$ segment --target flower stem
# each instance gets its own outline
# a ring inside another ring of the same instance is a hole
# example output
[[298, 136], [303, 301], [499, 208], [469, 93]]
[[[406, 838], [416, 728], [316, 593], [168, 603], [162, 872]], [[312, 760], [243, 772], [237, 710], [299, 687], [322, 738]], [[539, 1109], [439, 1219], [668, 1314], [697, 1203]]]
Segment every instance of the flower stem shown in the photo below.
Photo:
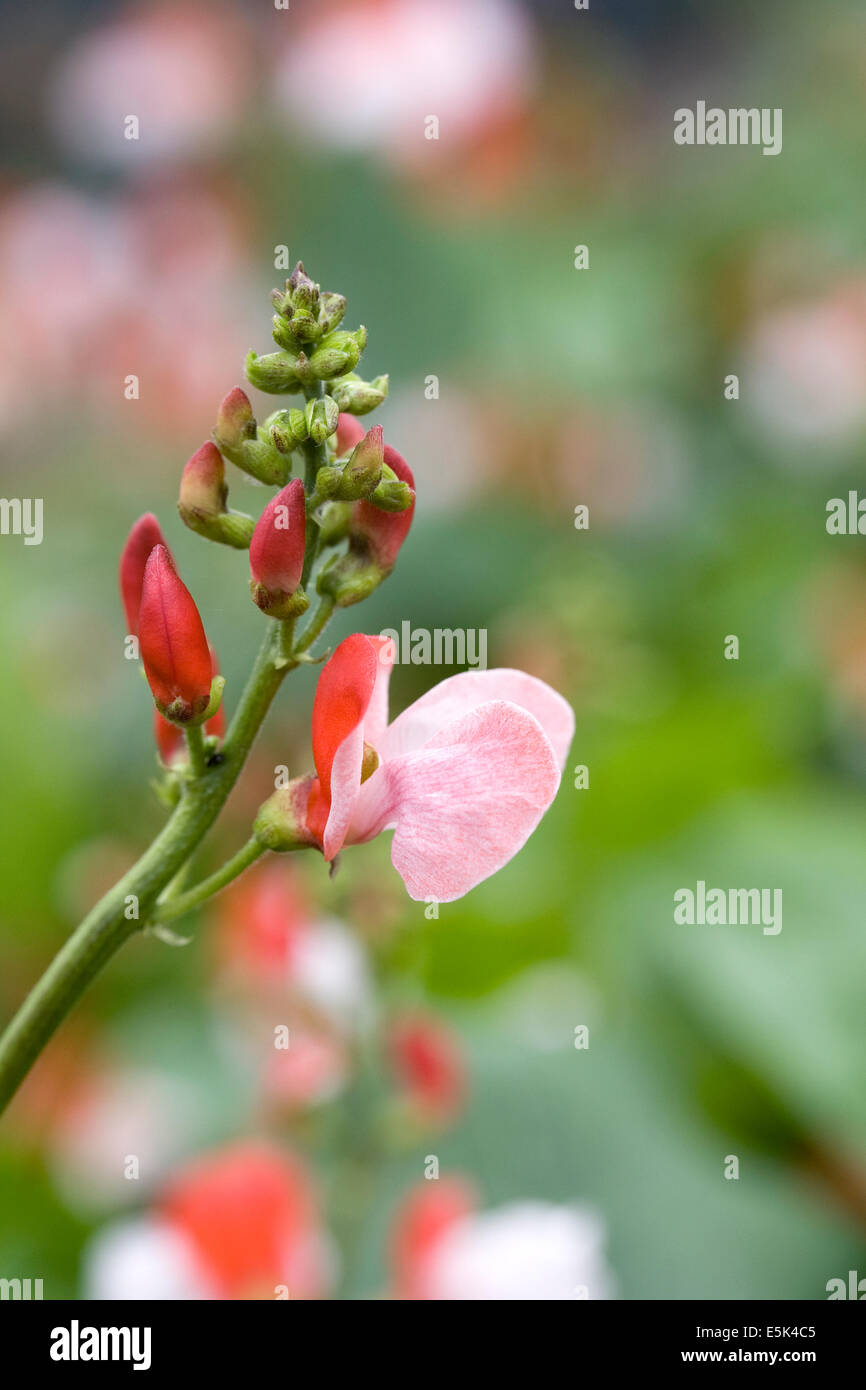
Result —
[[161, 893], [184, 865], [213, 824], [236, 781], [261, 724], [288, 668], [280, 657], [279, 634], [270, 623], [221, 750], [186, 789], [174, 813], [141, 858], [100, 901], [68, 939], [25, 1000], [0, 1039], [0, 1113], [56, 1029], [98, 973], [124, 943], [150, 921]]
[[152, 915], [153, 921], [162, 924], [182, 916], [208, 900], [240, 875], [265, 852], [265, 847], [253, 836], [238, 852], [211, 875], [187, 891], [169, 898], [161, 898], [156, 904]]
[[201, 726], [188, 726], [185, 731], [186, 738], [192, 772], [196, 779], [200, 778], [206, 774], [207, 766], [203, 730]]
[[294, 647], [293, 655], [296, 656], [307, 651], [313, 644], [326, 626], [332, 615], [335, 605], [334, 599], [328, 595], [323, 595], [320, 600], [318, 606], [309, 623], [300, 636]]

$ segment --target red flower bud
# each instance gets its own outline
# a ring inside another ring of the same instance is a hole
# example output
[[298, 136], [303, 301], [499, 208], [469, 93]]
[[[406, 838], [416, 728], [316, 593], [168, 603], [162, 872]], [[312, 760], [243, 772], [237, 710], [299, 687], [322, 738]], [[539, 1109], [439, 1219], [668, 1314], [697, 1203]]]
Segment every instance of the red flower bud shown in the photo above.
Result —
[[170, 719], [179, 723], [186, 723], [198, 718], [205, 712], [210, 701], [211, 679], [211, 656], [201, 619], [193, 599], [176, 572], [171, 556], [164, 545], [157, 545], [151, 552], [145, 568], [139, 617], [140, 650], [146, 676], [158, 708]]
[[245, 439], [255, 438], [256, 427], [251, 404], [246, 394], [241, 388], [236, 386], [225, 396], [219, 408], [214, 434], [218, 444], [225, 449], [229, 457], [231, 451], [239, 449]]
[[128, 634], [137, 635], [139, 628], [139, 612], [145, 568], [150, 552], [158, 545], [166, 546], [158, 521], [153, 514], [148, 513], [140, 517], [132, 527], [121, 555], [119, 570], [119, 585], [126, 616]]
[[[153, 731], [160, 760], [169, 767], [178, 755], [185, 755], [185, 742], [182, 730], [168, 720], [155, 707]], [[205, 733], [209, 736], [221, 739], [225, 732], [226, 723], [224, 709], [221, 703], [218, 709], [205, 726]], [[215, 649], [210, 644], [211, 674], [212, 678], [220, 674]]]
[[180, 484], [179, 509], [182, 517], [186, 522], [188, 517], [206, 519], [217, 517], [225, 511], [227, 488], [225, 480], [225, 467], [221, 454], [213, 443], [207, 441], [193, 454], [185, 466]]
[[351, 452], [364, 436], [364, 428], [355, 416], [341, 412], [338, 418], [338, 423], [336, 433], [336, 448], [337, 456], [340, 457]]
[[304, 487], [301, 479], [295, 479], [280, 491], [266, 506], [255, 528], [250, 545], [251, 589], [254, 600], [263, 611], [276, 618], [286, 618], [304, 611], [309, 601], [299, 587], [303, 568], [306, 543], [306, 507]]
[[[414, 496], [411, 505], [403, 511], [387, 513], [366, 500], [357, 502], [353, 508], [350, 524], [350, 536], [354, 545], [367, 550], [370, 557], [386, 575], [393, 567], [400, 549], [410, 528], [414, 513], [415, 504]], [[414, 479], [411, 471], [402, 456], [390, 446], [384, 446], [384, 463], [393, 470], [399, 480], [406, 483], [414, 491]]]

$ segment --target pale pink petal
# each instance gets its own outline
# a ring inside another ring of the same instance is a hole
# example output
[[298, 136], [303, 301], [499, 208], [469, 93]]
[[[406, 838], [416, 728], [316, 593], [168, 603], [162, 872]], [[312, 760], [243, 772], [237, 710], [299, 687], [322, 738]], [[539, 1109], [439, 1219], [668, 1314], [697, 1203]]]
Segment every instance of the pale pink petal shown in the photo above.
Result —
[[360, 790], [348, 840], [355, 842], [369, 839], [387, 827], [396, 827], [390, 856], [412, 899], [446, 902], [460, 897], [502, 867], [519, 851], [554, 798], [560, 777], [555, 751], [537, 719], [525, 710], [504, 700], [491, 700], [438, 730], [424, 747], [385, 761]]
[[381, 744], [374, 743], [382, 761], [424, 747], [433, 735], [457, 718], [491, 701], [506, 701], [528, 711], [540, 724], [553, 747], [559, 767], [563, 769], [574, 732], [574, 714], [568, 702], [544, 682], [519, 670], [500, 668], [487, 671], [467, 671], [445, 679], [406, 709], [388, 729]]
[[378, 637], [370, 639], [378, 644], [378, 668], [376, 681], [364, 721], [364, 736], [366, 741], [379, 751], [380, 745], [383, 741], [388, 724], [389, 694], [390, 677], [395, 657], [395, 645], [392, 639]]
[[343, 845], [361, 785], [364, 738], [364, 726], [361, 722], [350, 733], [339, 746], [333, 760], [331, 771], [331, 803], [323, 837], [324, 858], [332, 860]]

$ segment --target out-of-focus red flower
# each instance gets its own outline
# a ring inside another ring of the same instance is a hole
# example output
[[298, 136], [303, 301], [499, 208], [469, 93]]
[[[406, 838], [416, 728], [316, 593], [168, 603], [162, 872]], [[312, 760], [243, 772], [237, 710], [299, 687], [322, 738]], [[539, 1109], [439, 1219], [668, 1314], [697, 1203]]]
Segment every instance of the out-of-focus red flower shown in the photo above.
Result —
[[467, 1083], [465, 1058], [457, 1035], [446, 1023], [430, 1014], [413, 1012], [394, 1019], [387, 1031], [387, 1045], [390, 1062], [407, 1101], [422, 1120], [444, 1125], [453, 1121], [465, 1104]]
[[217, 916], [215, 943], [219, 972], [225, 979], [260, 988], [284, 987], [292, 951], [311, 920], [311, 911], [297, 874], [282, 859], [270, 859], [247, 873], [218, 898], [215, 905]]
[[445, 1233], [472, 1212], [478, 1203], [474, 1186], [462, 1177], [452, 1176], [423, 1181], [411, 1189], [396, 1212], [391, 1231], [390, 1250], [394, 1297], [400, 1300], [426, 1300], [430, 1295], [427, 1276], [430, 1257]]
[[316, 1298], [325, 1291], [326, 1273], [319, 1243], [318, 1212], [313, 1186], [300, 1162], [264, 1144], [249, 1141], [193, 1163], [170, 1183], [159, 1206], [162, 1216], [187, 1237], [219, 1290], [219, 1296], [230, 1299], [273, 1298], [278, 1285], [287, 1285], [291, 1298]]
[[93, 1299], [272, 1300], [276, 1298], [313, 1299], [327, 1295], [333, 1278], [332, 1247], [322, 1224], [312, 1179], [297, 1158], [264, 1142], [247, 1141], [222, 1149], [186, 1166], [168, 1183], [156, 1208], [138, 1218], [125, 1220], [98, 1233], [85, 1254], [85, 1287]]

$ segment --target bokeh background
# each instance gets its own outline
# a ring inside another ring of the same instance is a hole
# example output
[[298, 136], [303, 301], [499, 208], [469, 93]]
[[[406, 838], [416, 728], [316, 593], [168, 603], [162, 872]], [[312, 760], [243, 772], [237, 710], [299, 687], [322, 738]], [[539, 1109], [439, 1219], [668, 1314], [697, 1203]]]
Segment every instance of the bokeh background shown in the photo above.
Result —
[[[329, 1293], [372, 1298], [392, 1287], [387, 1245], [400, 1197], [422, 1178], [427, 1154], [476, 1183], [484, 1207], [530, 1198], [589, 1205], [604, 1223], [607, 1260], [621, 1298], [824, 1298], [827, 1280], [866, 1266], [866, 566], [862, 539], [826, 534], [826, 502], [859, 485], [866, 434], [866, 204], [863, 198], [866, 15], [857, 1], [617, 0], [578, 14], [566, 0], [294, 0], [288, 13], [265, 3], [46, 4], [1, 7], [0, 416], [4, 497], [44, 497], [43, 545], [0, 537], [1, 1013], [6, 1018], [82, 913], [160, 826], [148, 690], [124, 656], [115, 564], [130, 523], [144, 510], [157, 512], [221, 658], [230, 711], [261, 634], [242, 558], [185, 532], [174, 511], [177, 481], [252, 347], [267, 352], [275, 247], [283, 245], [370, 330], [364, 370], [391, 373], [391, 398], [374, 418], [413, 466], [420, 494], [413, 532], [388, 585], [334, 626], [486, 628], [490, 665], [519, 665], [563, 690], [577, 710], [578, 734], [556, 804], [523, 852], [500, 874], [431, 920], [406, 897], [383, 842], [347, 854], [335, 880], [312, 861], [239, 893], [184, 924], [185, 948], [146, 938], [128, 945], [50, 1047], [0, 1128], [0, 1275], [44, 1277], [47, 1298], [85, 1294], [88, 1242], [111, 1223], [153, 1207], [169, 1174], [244, 1137], [263, 1136], [307, 1165], [340, 1255]], [[310, 672], [288, 681], [242, 782], [200, 858], [204, 872], [239, 844], [278, 764], [309, 765]], [[348, 971], [370, 1010], [362, 1023], [306, 999], [282, 941], [326, 918], [362, 950]], [[673, 110], [696, 103], [784, 108], [784, 152], [674, 146]], [[784, 930], [675, 926], [672, 893], [696, 883], [783, 888]], [[448, 1057], [411, 1069], [394, 1062], [393, 1019], [409, 1016], [442, 1032]], [[295, 1073], [273, 1074], [261, 1021], [285, 1017], [311, 1049]], [[451, 671], [401, 666], [391, 685], [396, 710]], [[235, 474], [233, 504], [254, 511], [265, 497]], [[726, 374], [740, 375], [740, 400], [723, 398]], [[590, 506], [590, 530], [573, 529], [576, 504]], [[139, 115], [140, 140], [122, 138], [127, 114]], [[722, 658], [726, 635], [739, 635], [739, 661]], [[139, 1180], [123, 1179], [126, 1155], [141, 1157]], [[574, 246], [586, 243], [590, 269], [573, 269]], [[140, 377], [140, 400], [123, 397], [128, 373]], [[740, 1179], [723, 1178], [726, 1155], [739, 1156]], [[423, 138], [428, 114], [440, 118], [439, 141]]]

